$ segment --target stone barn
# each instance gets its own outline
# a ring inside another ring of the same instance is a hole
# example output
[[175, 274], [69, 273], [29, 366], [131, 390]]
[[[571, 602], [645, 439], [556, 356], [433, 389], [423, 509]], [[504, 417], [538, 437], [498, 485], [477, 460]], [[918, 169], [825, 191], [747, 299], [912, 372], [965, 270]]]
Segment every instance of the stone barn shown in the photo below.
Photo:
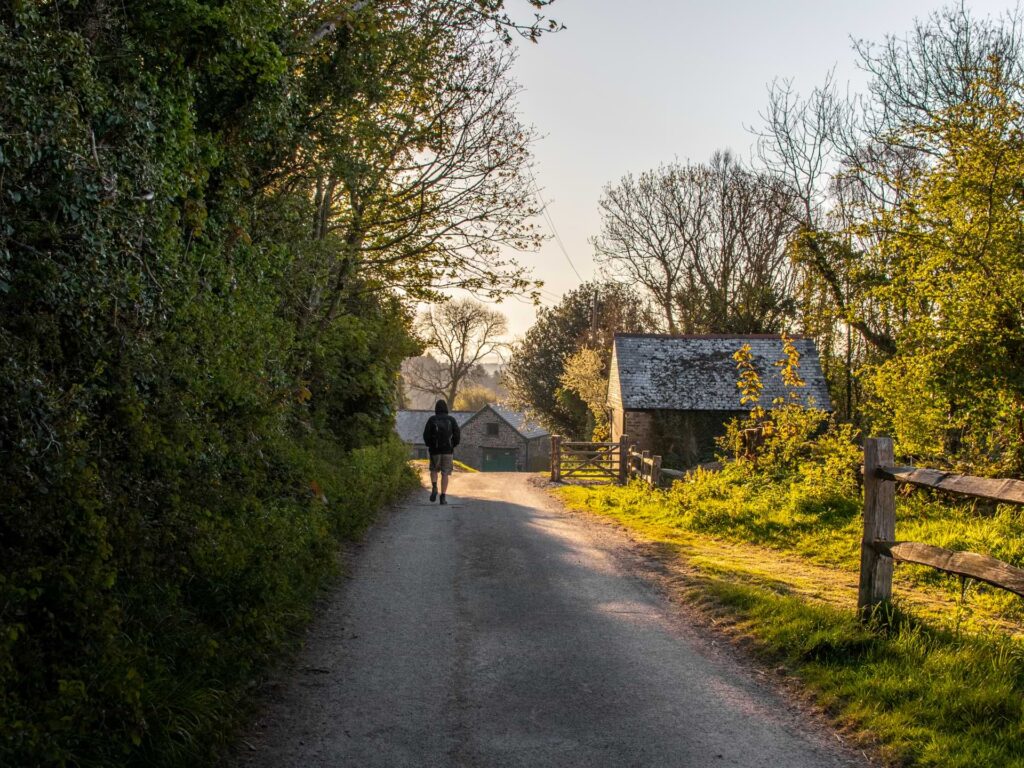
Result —
[[524, 414], [491, 404], [487, 405], [470, 417], [462, 428], [462, 442], [456, 450], [456, 458], [481, 471], [542, 471], [549, 468], [551, 439], [548, 431], [536, 424], [529, 421]]
[[[614, 340], [610, 368], [608, 401], [613, 441], [624, 434], [641, 449], [662, 456], [665, 467], [685, 468], [713, 460], [716, 452], [715, 438], [724, 434], [726, 423], [733, 417], [747, 413], [750, 407], [741, 405], [736, 364], [731, 356], [745, 344], [750, 344], [754, 364], [765, 386], [760, 399], [761, 406], [769, 410], [773, 399], [786, 394], [778, 367], [773, 363], [784, 358], [782, 340], [776, 335], [724, 335], [674, 336], [643, 334], [617, 334]], [[804, 402], [831, 411], [831, 403], [814, 341], [808, 338], [796, 337], [793, 342], [800, 354], [800, 375], [807, 385], [800, 390]]]
[[[542, 471], [548, 469], [550, 460], [550, 433], [538, 425], [529, 421], [524, 414], [496, 405], [488, 405], [476, 412], [464, 411], [451, 412], [461, 429], [461, 441], [454, 454], [455, 459], [481, 471]], [[422, 440], [422, 433], [427, 420], [433, 414], [433, 410], [399, 410], [396, 415], [395, 431], [410, 448], [410, 458], [427, 458], [428, 451]]]

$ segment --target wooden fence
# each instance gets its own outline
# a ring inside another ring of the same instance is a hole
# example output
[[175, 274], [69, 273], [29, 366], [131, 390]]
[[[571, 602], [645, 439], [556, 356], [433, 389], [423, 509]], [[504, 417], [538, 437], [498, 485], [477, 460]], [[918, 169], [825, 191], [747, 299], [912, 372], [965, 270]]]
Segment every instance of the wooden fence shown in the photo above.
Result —
[[952, 474], [937, 470], [895, 465], [892, 439], [885, 437], [866, 439], [864, 449], [864, 517], [858, 606], [862, 619], [869, 619], [877, 606], [891, 599], [894, 561], [921, 564], [949, 573], [978, 580], [1024, 597], [1024, 570], [994, 558], [970, 552], [960, 552], [918, 542], [895, 541], [895, 486], [900, 483], [1000, 502], [1024, 505], [1024, 480], [994, 479]]
[[552, 437], [551, 464], [551, 480], [558, 482], [568, 479], [622, 483], [626, 481], [627, 436], [623, 435], [619, 442], [576, 442], [564, 441], [562, 436], [556, 435]]
[[637, 451], [635, 445], [631, 445], [628, 450], [627, 459], [627, 479], [641, 479], [651, 486], [657, 488], [665, 484], [670, 485], [673, 480], [684, 478], [686, 473], [681, 471], [669, 469], [662, 466], [662, 457], [658, 455], [653, 455], [648, 451]]
[[555, 435], [552, 439], [551, 466], [551, 480], [558, 482], [568, 479], [611, 482], [623, 484], [636, 477], [643, 480], [654, 488], [684, 477], [687, 473], [662, 467], [662, 456], [651, 455], [649, 451], [638, 452], [635, 445], [628, 445], [628, 436], [624, 435], [616, 442], [566, 442], [561, 436]]

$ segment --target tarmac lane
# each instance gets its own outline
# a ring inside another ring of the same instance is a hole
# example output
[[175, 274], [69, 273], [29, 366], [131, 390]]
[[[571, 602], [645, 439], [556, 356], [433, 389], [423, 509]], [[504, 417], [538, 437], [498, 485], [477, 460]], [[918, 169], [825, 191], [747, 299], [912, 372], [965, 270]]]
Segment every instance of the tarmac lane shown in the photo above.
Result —
[[353, 558], [349, 578], [325, 601], [297, 660], [270, 690], [264, 710], [238, 752], [237, 764], [247, 768], [451, 766], [593, 768], [634, 766], [780, 768], [844, 768], [869, 764], [728, 652], [723, 653], [630, 564], [628, 541], [616, 532], [564, 512], [524, 473], [460, 473], [453, 477], [448, 506], [430, 504], [424, 491], [382, 517]]

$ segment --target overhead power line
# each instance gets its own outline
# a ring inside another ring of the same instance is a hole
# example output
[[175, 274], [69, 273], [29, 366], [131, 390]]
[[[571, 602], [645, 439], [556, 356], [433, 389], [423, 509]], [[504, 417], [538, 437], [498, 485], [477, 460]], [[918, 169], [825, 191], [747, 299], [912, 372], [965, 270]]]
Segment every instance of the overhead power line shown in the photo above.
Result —
[[554, 239], [569, 265], [581, 283], [586, 282], [574, 264], [559, 234], [552, 218], [548, 211], [547, 206], [531, 167], [528, 168], [538, 202], [540, 203], [542, 214], [554, 238]]

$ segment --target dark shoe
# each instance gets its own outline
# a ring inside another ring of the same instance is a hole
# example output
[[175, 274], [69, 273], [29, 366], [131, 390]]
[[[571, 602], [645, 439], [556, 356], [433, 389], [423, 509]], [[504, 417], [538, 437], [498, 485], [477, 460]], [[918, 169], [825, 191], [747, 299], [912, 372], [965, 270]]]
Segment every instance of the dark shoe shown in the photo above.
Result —
[[[430, 502], [433, 502], [437, 500], [437, 492], [436, 488], [433, 488], [431, 494], [429, 498]], [[442, 502], [440, 503], [445, 503], [442, 495]]]
[[440, 497], [440, 501], [438, 502], [442, 505], [446, 505], [447, 504], [446, 497], [443, 493]]

